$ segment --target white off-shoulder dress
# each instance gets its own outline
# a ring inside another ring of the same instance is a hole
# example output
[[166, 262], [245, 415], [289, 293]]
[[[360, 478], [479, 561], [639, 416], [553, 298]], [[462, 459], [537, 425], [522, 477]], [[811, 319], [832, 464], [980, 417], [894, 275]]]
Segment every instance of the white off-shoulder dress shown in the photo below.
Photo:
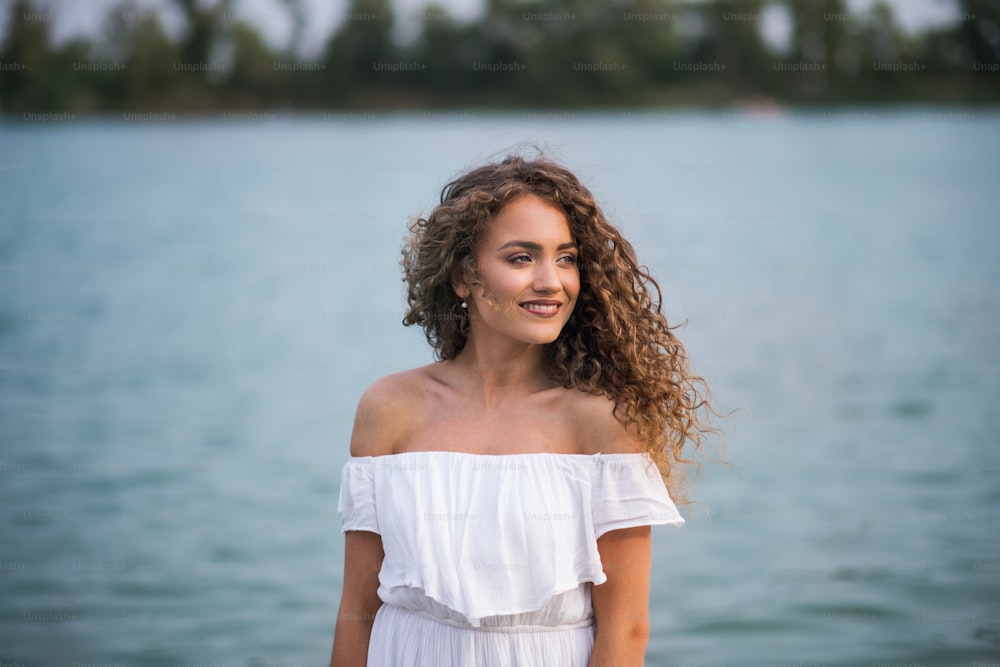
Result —
[[656, 467], [645, 454], [576, 455], [541, 453], [490, 455], [435, 451], [350, 458], [343, 468], [339, 502], [342, 531], [369, 531], [381, 535], [385, 556], [379, 574], [378, 595], [383, 602], [373, 622], [367, 667], [488, 667], [541, 666], [586, 667], [593, 647], [595, 630], [590, 587], [606, 581], [596, 542], [607, 531], [643, 525], [684, 523]]

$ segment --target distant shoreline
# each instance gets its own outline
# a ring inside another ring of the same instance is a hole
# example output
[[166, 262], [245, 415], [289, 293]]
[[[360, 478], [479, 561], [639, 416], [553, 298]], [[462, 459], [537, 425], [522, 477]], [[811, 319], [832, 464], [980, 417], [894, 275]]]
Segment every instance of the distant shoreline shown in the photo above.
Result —
[[135, 111], [43, 112], [0, 111], [0, 125], [58, 125], [81, 122], [120, 123], [124, 125], [160, 125], [172, 123], [216, 122], [248, 125], [295, 120], [341, 122], [370, 122], [394, 119], [458, 122], [487, 120], [492, 117], [533, 121], [569, 121], [598, 117], [639, 122], [661, 120], [693, 114], [699, 114], [738, 119], [763, 119], [790, 116], [820, 117], [829, 120], [871, 120], [881, 117], [905, 115], [944, 120], [972, 120], [984, 116], [1000, 115], [1000, 102], [976, 104], [932, 104], [920, 103], [864, 105], [841, 104], [777, 105], [763, 108], [740, 105], [615, 106], [545, 107], [524, 107], [378, 108], [329, 108], [228, 110], [162, 111], [143, 110]]

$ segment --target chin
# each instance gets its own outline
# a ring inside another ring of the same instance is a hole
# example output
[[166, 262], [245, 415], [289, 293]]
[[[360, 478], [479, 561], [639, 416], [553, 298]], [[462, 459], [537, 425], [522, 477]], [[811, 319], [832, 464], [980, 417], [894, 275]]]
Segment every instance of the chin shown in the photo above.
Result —
[[553, 328], [552, 330], [544, 332], [537, 331], [522, 337], [522, 340], [529, 343], [542, 345], [551, 343], [557, 340], [563, 328], [561, 325], [558, 329]]

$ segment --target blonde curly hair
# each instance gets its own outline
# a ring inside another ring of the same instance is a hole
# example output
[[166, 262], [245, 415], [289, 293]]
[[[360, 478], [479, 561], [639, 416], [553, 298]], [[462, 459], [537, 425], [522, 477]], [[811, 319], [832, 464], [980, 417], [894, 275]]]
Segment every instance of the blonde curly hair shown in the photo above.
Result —
[[476, 250], [491, 221], [504, 206], [519, 196], [532, 193], [563, 211], [579, 250], [580, 290], [574, 313], [555, 341], [547, 345], [543, 357], [549, 377], [565, 387], [607, 396], [614, 402], [614, 416], [635, 437], [645, 443], [676, 503], [688, 503], [683, 463], [698, 463], [692, 455], [702, 448], [704, 434], [718, 431], [701, 418], [702, 409], [718, 415], [709, 403], [710, 391], [704, 379], [690, 372], [687, 354], [661, 312], [662, 293], [658, 284], [637, 260], [633, 247], [605, 217], [590, 191], [568, 169], [543, 157], [527, 159], [512, 154], [499, 162], [479, 166], [451, 181], [442, 190], [439, 204], [428, 217], [415, 220], [402, 252], [408, 304], [403, 325], [421, 325], [438, 361], [452, 359], [464, 348], [469, 331], [468, 316], [453, 288], [452, 276], [457, 268], [477, 280]]

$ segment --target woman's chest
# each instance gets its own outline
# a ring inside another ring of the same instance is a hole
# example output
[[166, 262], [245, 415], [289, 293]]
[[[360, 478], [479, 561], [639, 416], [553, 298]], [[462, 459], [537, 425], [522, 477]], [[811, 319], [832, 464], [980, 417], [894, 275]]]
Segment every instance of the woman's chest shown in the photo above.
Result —
[[398, 445], [396, 452], [443, 450], [485, 455], [528, 453], [582, 454], [586, 452], [582, 442], [580, 425], [571, 412], [560, 402], [537, 402], [490, 411], [473, 409], [457, 401], [428, 405], [408, 437]]

